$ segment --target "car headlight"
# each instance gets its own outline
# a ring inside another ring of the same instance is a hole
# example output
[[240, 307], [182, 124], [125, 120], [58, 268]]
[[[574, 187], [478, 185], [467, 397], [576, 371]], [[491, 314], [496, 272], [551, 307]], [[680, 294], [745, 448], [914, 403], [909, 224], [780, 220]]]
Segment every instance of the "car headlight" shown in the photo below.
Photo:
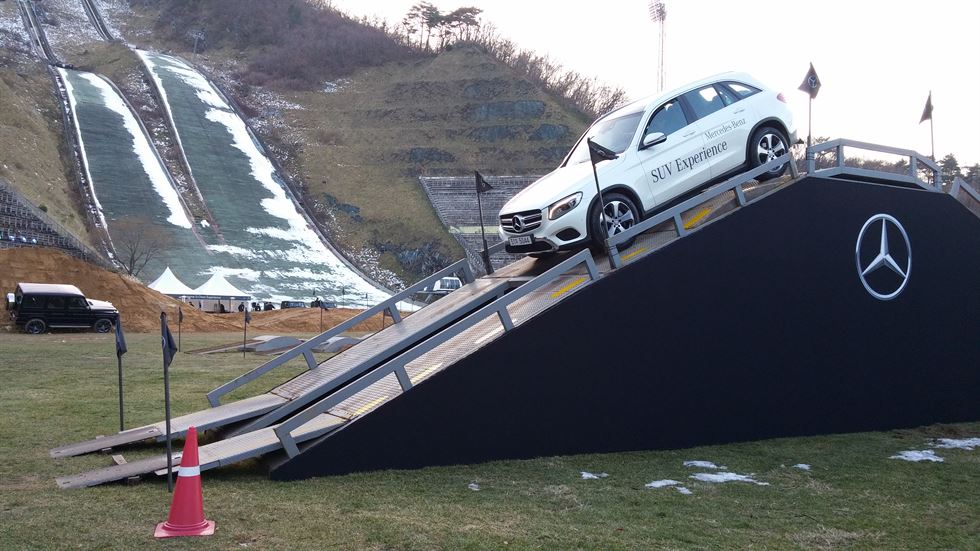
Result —
[[553, 204], [548, 209], [548, 214], [549, 220], [555, 220], [566, 214], [578, 206], [582, 198], [582, 192], [578, 192], [565, 198], [564, 198]]

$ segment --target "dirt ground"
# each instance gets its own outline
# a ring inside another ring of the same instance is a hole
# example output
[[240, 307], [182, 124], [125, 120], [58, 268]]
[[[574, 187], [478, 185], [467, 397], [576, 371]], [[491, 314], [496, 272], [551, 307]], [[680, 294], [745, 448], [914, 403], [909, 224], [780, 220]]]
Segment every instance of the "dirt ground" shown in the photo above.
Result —
[[[183, 332], [224, 332], [241, 330], [244, 316], [237, 312], [230, 314], [214, 314], [200, 311], [196, 308], [150, 289], [134, 278], [109, 271], [54, 250], [41, 248], [17, 248], [13, 249], [0, 249], [0, 290], [3, 296], [14, 291], [19, 282], [72, 284], [78, 287], [88, 298], [112, 302], [120, 312], [126, 332], [154, 332], [159, 330], [160, 312], [167, 312], [172, 330], [176, 326], [178, 305], [182, 307], [184, 317], [181, 328]], [[318, 309], [304, 308], [253, 313], [248, 332], [256, 334], [303, 333], [318, 333], [320, 329], [320, 313]], [[322, 328], [326, 330], [358, 314], [362, 310], [338, 308], [323, 311]], [[356, 327], [354, 331], [374, 331], [380, 328], [382, 320], [380, 315]], [[0, 320], [0, 333], [16, 330], [5, 314]]]

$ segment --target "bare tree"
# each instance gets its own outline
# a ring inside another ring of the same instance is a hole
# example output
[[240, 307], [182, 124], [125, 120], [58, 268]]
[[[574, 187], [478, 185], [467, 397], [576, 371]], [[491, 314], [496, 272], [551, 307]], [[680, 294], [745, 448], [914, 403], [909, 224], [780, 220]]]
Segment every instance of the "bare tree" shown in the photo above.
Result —
[[161, 228], [154, 226], [150, 220], [140, 217], [128, 216], [121, 218], [111, 225], [114, 246], [117, 259], [123, 266], [127, 274], [137, 277], [149, 262], [171, 246], [172, 242], [169, 235]]

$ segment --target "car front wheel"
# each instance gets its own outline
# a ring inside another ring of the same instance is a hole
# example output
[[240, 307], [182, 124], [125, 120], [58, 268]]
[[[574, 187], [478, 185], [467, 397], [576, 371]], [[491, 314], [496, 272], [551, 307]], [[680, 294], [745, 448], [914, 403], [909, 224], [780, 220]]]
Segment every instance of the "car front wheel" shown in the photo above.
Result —
[[[788, 140], [780, 130], [772, 127], [762, 127], [754, 132], [749, 144], [749, 154], [750, 168], [755, 168], [786, 154], [789, 152]], [[758, 176], [760, 182], [781, 176], [787, 170], [787, 163], [784, 164]]]
[[46, 324], [43, 320], [39, 319], [30, 319], [25, 325], [24, 329], [26, 333], [31, 334], [41, 334], [45, 332], [47, 328]]
[[111, 320], [107, 319], [100, 319], [95, 322], [94, 327], [95, 332], [100, 333], [108, 333], [112, 328], [112, 324]]
[[[591, 231], [593, 243], [597, 248], [604, 250], [606, 238], [619, 234], [631, 228], [640, 221], [639, 210], [630, 198], [620, 193], [611, 192], [602, 194], [604, 206], [601, 215], [598, 207], [593, 208], [593, 214], [591, 218]], [[630, 247], [636, 238], [620, 244], [618, 248], [623, 249]]]

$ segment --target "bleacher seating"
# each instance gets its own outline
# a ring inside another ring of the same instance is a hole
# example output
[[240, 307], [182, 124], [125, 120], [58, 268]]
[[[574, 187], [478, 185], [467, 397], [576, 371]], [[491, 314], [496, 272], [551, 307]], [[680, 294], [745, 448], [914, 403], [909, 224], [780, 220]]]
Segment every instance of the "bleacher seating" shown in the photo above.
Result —
[[[440, 220], [463, 247], [471, 264], [477, 271], [482, 271], [483, 265], [480, 254], [483, 247], [479, 229], [480, 223], [474, 176], [452, 177], [430, 177], [424, 176], [419, 178], [420, 183], [435, 209]], [[488, 246], [492, 246], [500, 241], [497, 230], [499, 211], [508, 200], [540, 177], [538, 176], [485, 176], [486, 181], [493, 189], [481, 194], [484, 224]], [[518, 256], [499, 253], [492, 258], [494, 268], [499, 267], [515, 260]]]
[[6, 182], [0, 179], [0, 248], [27, 247], [48, 247], [58, 249], [72, 255], [108, 267], [108, 262], [78, 240], [58, 224], [24, 198]]

